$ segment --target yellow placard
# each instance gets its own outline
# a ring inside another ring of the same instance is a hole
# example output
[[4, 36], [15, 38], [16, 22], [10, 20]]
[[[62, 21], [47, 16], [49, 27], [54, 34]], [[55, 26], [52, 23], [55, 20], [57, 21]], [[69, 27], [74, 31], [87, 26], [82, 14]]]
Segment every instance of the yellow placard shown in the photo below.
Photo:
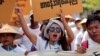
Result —
[[23, 15], [25, 15], [29, 13], [31, 11], [30, 0], [16, 0], [17, 4], [22, 10], [23, 11]]
[[9, 22], [12, 15], [13, 9], [15, 5], [15, 0], [0, 0], [0, 23], [8, 23]]
[[81, 0], [32, 0], [32, 7], [34, 14], [35, 21], [39, 21], [44, 20], [51, 18], [58, 16], [57, 15], [60, 11], [61, 8], [64, 14], [69, 14], [78, 13], [83, 11], [82, 2]]
[[[16, 0], [16, 4], [15, 8], [17, 6], [21, 8], [22, 10], [23, 15], [25, 15], [29, 14], [31, 10], [30, 1], [31, 0]], [[18, 17], [13, 11], [12, 15], [12, 19], [11, 17], [10, 22], [12, 22], [18, 20]]]

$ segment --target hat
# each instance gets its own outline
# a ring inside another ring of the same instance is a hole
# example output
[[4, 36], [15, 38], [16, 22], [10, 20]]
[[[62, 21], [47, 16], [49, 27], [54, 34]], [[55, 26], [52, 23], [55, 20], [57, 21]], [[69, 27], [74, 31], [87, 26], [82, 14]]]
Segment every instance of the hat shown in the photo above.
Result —
[[74, 20], [75, 24], [77, 23], [80, 23], [82, 21], [81, 18], [77, 18], [79, 17], [75, 18], [75, 22]]
[[74, 19], [76, 20], [75, 21], [81, 20], [82, 19], [78, 17]]
[[71, 22], [75, 21], [74, 17], [70, 15], [66, 15], [65, 17], [67, 21]]
[[81, 24], [86, 23], [87, 19], [88, 18], [84, 18], [80, 23]]
[[4, 25], [0, 30], [0, 34], [8, 33], [12, 33], [15, 34], [15, 38], [21, 37], [21, 34], [18, 32], [16, 27], [8, 25], [9, 24]]
[[63, 22], [61, 22], [58, 20], [51, 20], [47, 25], [44, 31], [44, 36], [47, 38], [49, 38], [48, 32], [47, 31], [53, 23], [54, 23], [58, 24], [61, 28], [63, 32], [63, 37], [64, 35], [64, 27], [62, 23]]
[[65, 18], [73, 19], [74, 18], [70, 15], [66, 15]]

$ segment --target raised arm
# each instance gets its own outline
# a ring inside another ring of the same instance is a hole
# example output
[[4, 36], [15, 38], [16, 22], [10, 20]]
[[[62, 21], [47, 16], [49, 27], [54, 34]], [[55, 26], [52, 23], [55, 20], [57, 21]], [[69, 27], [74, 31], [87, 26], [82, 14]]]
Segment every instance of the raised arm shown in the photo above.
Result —
[[26, 23], [22, 14], [21, 8], [17, 7], [15, 8], [15, 12], [18, 16], [23, 30], [26, 35], [30, 40], [33, 44], [36, 44], [37, 38], [35, 35], [30, 32], [28, 28]]
[[65, 17], [66, 16], [62, 13], [60, 14], [61, 20], [67, 32], [68, 38], [69, 39], [67, 39], [69, 44], [71, 44], [72, 40], [73, 42], [74, 36], [73, 31], [71, 29], [68, 24], [68, 22], [66, 22]]

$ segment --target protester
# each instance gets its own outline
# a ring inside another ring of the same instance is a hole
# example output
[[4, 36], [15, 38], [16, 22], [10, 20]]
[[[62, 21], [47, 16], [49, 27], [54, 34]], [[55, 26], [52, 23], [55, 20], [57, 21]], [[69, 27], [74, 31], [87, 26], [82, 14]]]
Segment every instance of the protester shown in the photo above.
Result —
[[[34, 19], [34, 15], [32, 13], [28, 19], [30, 18], [30, 23], [27, 24], [27, 26], [30, 32], [34, 34], [35, 34], [38, 38], [41, 32], [40, 30], [40, 26], [41, 26], [39, 22], [35, 22]], [[19, 39], [17, 39], [16, 43], [18, 43], [19, 41], [19, 43], [24, 45], [27, 49], [27, 51], [36, 51], [36, 49], [34, 45], [34, 44], [31, 43], [31, 42], [23, 31], [21, 27], [19, 30], [19, 31], [22, 35], [23, 33], [23, 37]]]
[[82, 25], [80, 24], [81, 20], [80, 18], [76, 18], [74, 22], [75, 23], [75, 27], [71, 28], [74, 34], [74, 39], [71, 45], [71, 50], [75, 50], [76, 49], [75, 42], [76, 37], [82, 30]]
[[[62, 19], [61, 19], [63, 23], [63, 25], [60, 21], [56, 20], [51, 20], [46, 27], [44, 31], [44, 36], [49, 40], [40, 39], [36, 36], [34, 35], [36, 34], [32, 34], [28, 29], [26, 25], [25, 21], [23, 17], [22, 12], [19, 8], [16, 8], [16, 12], [20, 19], [22, 26], [23, 29], [25, 33], [31, 41], [32, 43], [36, 45], [37, 49], [41, 51], [46, 50], [55, 50], [53, 51], [62, 50], [69, 50], [70, 46], [69, 44], [72, 42], [73, 38], [73, 36], [74, 36], [72, 31], [70, 27], [69, 28], [68, 23], [67, 25], [65, 19], [64, 15], [61, 14], [61, 18], [64, 18]], [[65, 33], [64, 26], [66, 30], [68, 35], [68, 38], [66, 38]]]
[[7, 24], [3, 26], [0, 30], [0, 39], [1, 43], [0, 48], [0, 52], [12, 52], [17, 53], [24, 52], [22, 53], [26, 52], [26, 50], [24, 46], [22, 45], [16, 45], [14, 42], [15, 39], [21, 37], [21, 33], [20, 35], [19, 32], [17, 30], [16, 31], [14, 27]]
[[88, 19], [86, 23], [86, 27], [90, 38], [82, 42], [82, 48], [78, 49], [77, 51], [81, 53], [84, 53], [85, 52], [87, 48], [91, 48], [100, 46], [100, 16], [99, 16], [92, 15], [88, 17]]

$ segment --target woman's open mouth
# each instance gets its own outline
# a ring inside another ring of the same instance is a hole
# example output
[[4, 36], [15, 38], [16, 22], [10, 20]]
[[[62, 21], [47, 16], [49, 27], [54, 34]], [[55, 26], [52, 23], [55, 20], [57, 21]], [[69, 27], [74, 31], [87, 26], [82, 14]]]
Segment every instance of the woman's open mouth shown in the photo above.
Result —
[[57, 39], [57, 34], [54, 34], [53, 37], [55, 39]]

